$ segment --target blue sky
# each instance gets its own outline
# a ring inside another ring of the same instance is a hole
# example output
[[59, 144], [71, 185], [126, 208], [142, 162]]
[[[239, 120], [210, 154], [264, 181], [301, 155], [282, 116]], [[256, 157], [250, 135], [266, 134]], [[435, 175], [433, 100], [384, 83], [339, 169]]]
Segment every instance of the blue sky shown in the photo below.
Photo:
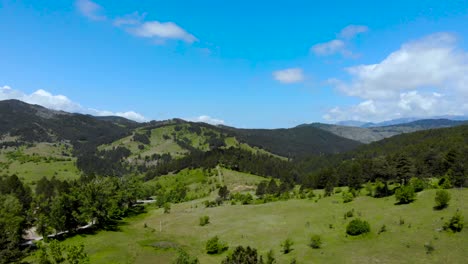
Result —
[[464, 115], [468, 113], [468, 27], [468, 3], [464, 1], [326, 1], [179, 1], [122, 0], [34, 1], [16, 1], [0, 0], [0, 99], [18, 99], [62, 110], [100, 115], [115, 114], [138, 120], [181, 118], [242, 127], [291, 127], [302, 123], [350, 120], [379, 121], [409, 116]]

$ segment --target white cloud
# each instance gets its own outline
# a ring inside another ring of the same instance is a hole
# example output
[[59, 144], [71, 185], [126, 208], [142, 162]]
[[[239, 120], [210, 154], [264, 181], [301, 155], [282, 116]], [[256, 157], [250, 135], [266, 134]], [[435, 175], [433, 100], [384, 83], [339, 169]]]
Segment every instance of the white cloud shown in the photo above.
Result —
[[205, 115], [201, 115], [201, 116], [194, 118], [190, 118], [186, 119], [189, 121], [196, 122], [201, 122], [210, 124], [215, 125], [221, 125], [225, 124], [225, 121], [220, 119], [210, 117], [210, 116]]
[[361, 25], [350, 25], [340, 30], [342, 31], [338, 34], [338, 38], [327, 42], [315, 44], [311, 49], [313, 53], [319, 56], [327, 56], [336, 54], [340, 54], [346, 57], [355, 57], [355, 55], [346, 47], [349, 41], [357, 35], [368, 31], [368, 27]]
[[305, 78], [303, 74], [303, 70], [299, 68], [291, 68], [287, 69], [275, 71], [274, 70], [273, 75], [274, 79], [282, 83], [288, 84], [293, 83], [302, 82]]
[[[457, 46], [457, 38], [451, 33], [437, 33], [425, 37], [421, 39], [403, 44], [400, 49], [392, 53], [379, 63], [367, 65], [359, 65], [345, 69], [351, 79], [346, 81], [334, 79], [330, 81], [338, 90], [349, 96], [361, 98], [365, 101], [358, 105], [345, 108], [333, 108], [324, 118], [331, 120], [347, 120], [379, 121], [387, 119], [406, 117], [425, 117], [437, 115], [456, 114], [466, 114], [468, 110], [465, 106], [468, 95], [468, 53]], [[372, 102], [374, 112], [371, 108], [362, 107], [364, 102]]]
[[14, 99], [22, 101], [31, 104], [36, 104], [50, 109], [63, 111], [77, 113], [89, 114], [99, 116], [118, 116], [140, 122], [148, 120], [142, 115], [133, 111], [123, 112], [114, 112], [102, 110], [98, 110], [84, 107], [63, 95], [54, 95], [46, 91], [41, 89], [34, 92], [30, 94], [27, 94], [19, 90], [15, 90], [8, 86], [0, 87], [0, 100], [7, 100]]
[[310, 49], [317, 55], [322, 56], [326, 56], [338, 53], [344, 53], [342, 52], [348, 53], [345, 47], [345, 43], [341, 40], [335, 39], [328, 42], [316, 44]]
[[139, 25], [143, 21], [146, 15], [146, 13], [140, 14], [137, 12], [133, 12], [135, 13], [130, 14], [120, 17], [116, 18], [113, 22], [114, 26], [120, 27], [120, 26]]
[[182, 40], [188, 43], [192, 43], [198, 40], [197, 38], [183, 29], [176, 24], [172, 22], [168, 22], [148, 21], [128, 30], [130, 33], [140, 37], [151, 38], [159, 41], [163, 41], [166, 39]]
[[101, 14], [102, 12], [102, 7], [94, 2], [89, 0], [77, 0], [75, 3], [76, 7], [81, 14], [92, 20], [105, 20], [106, 18], [105, 16]]
[[369, 30], [367, 26], [361, 25], [350, 25], [344, 28], [343, 28], [339, 34], [339, 37], [345, 39], [351, 39], [355, 37], [356, 35], [367, 32]]
[[[180, 40], [190, 44], [199, 40], [195, 36], [189, 33], [184, 29], [175, 23], [173, 22], [145, 21], [146, 13], [133, 12], [133, 13], [118, 17], [112, 20], [112, 24], [117, 27], [121, 28], [132, 35], [144, 38], [148, 38], [157, 44], [164, 44], [166, 40]], [[90, 0], [75, 0], [75, 6], [79, 12], [86, 17], [92, 20], [106, 20], [107, 18], [102, 14], [103, 10], [101, 6]]]

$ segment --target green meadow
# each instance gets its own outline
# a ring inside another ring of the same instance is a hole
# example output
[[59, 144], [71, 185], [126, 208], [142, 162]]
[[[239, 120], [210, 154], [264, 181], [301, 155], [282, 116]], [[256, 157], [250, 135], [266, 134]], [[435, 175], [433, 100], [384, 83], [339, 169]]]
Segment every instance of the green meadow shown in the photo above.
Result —
[[[227, 203], [216, 208], [204, 208], [203, 199], [173, 205], [169, 214], [149, 204], [146, 213], [126, 219], [121, 222], [117, 231], [101, 231], [92, 235], [78, 235], [64, 241], [65, 244], [84, 244], [91, 259], [91, 263], [171, 263], [177, 256], [177, 248], [181, 248], [190, 254], [198, 257], [201, 263], [220, 263], [229, 251], [219, 255], [208, 255], [205, 251], [205, 244], [208, 239], [216, 235], [232, 249], [239, 245], [256, 247], [262, 255], [273, 249], [277, 263], [288, 263], [295, 258], [298, 263], [464, 263], [468, 257], [468, 232], [466, 227], [461, 233], [453, 233], [441, 230], [443, 225], [458, 209], [468, 219], [468, 189], [451, 189], [452, 199], [448, 208], [438, 211], [433, 209], [436, 190], [426, 190], [418, 193], [417, 198], [413, 203], [405, 205], [396, 205], [394, 196], [379, 199], [366, 196], [360, 196], [350, 203], [343, 203], [341, 193], [326, 198], [298, 199], [251, 205], [232, 205]], [[347, 223], [357, 217], [369, 221], [371, 228], [371, 233], [355, 237], [347, 236], [345, 230]], [[311, 234], [319, 234], [323, 242], [321, 249], [312, 249], [309, 245]], [[281, 243], [288, 237], [294, 242], [293, 251], [286, 255], [281, 252]], [[209, 215], [210, 223], [205, 226], [199, 226], [199, 217]], [[427, 253], [424, 244], [431, 243], [435, 250], [431, 253]], [[344, 219], [344, 213], [354, 209], [354, 216]], [[379, 232], [384, 224], [386, 232]]]

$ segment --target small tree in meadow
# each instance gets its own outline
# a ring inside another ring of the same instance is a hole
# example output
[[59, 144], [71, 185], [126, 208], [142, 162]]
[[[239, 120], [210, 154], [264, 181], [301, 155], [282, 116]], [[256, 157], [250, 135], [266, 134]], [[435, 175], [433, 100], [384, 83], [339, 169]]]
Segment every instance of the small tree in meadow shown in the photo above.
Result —
[[438, 190], [436, 193], [435, 200], [436, 206], [435, 204], [435, 209], [439, 210], [443, 209], [447, 207], [451, 197], [448, 191], [444, 190]]
[[317, 249], [321, 247], [322, 243], [321, 236], [316, 234], [311, 236], [310, 245], [312, 248]]
[[459, 211], [457, 211], [451, 218], [448, 222], [444, 224], [444, 230], [450, 230], [453, 232], [461, 232], [464, 226], [464, 219], [462, 215], [461, 215]]
[[223, 242], [220, 241], [218, 236], [215, 236], [207, 241], [206, 246], [206, 250], [208, 254], [219, 254], [227, 250], [228, 248], [227, 244]]
[[292, 240], [288, 238], [289, 239], [287, 239], [281, 244], [283, 253], [286, 254], [290, 253], [293, 249], [292, 248], [293, 242]]
[[200, 217], [199, 221], [199, 225], [201, 226], [205, 226], [205, 225], [209, 224], [209, 216], [203, 216], [201, 217]]
[[399, 204], [406, 204], [410, 203], [415, 200], [415, 192], [413, 186], [409, 185], [405, 185], [407, 186], [402, 186], [396, 190], [395, 195], [396, 198]]
[[358, 219], [354, 219], [347, 225], [346, 229], [346, 233], [352, 236], [355, 236], [363, 234], [370, 232], [370, 226], [368, 222], [364, 220]]

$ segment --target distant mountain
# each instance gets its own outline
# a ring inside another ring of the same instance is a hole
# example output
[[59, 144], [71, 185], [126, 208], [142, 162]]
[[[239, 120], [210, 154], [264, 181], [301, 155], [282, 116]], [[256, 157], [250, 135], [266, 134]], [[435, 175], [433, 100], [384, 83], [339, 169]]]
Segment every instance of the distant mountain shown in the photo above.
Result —
[[89, 115], [75, 114], [59, 111], [51, 110], [38, 105], [32, 105], [16, 100], [5, 100], [0, 102], [0, 137], [7, 135], [13, 138], [17, 141], [30, 142], [47, 142], [68, 141], [76, 148], [92, 148], [105, 143], [109, 143], [117, 139], [129, 134], [132, 128], [121, 124], [118, 125]]
[[242, 142], [246, 142], [247, 144], [261, 148], [284, 157], [296, 158], [311, 155], [316, 155], [338, 153], [348, 151], [353, 149], [362, 144], [354, 140], [348, 139], [322, 129], [310, 126], [299, 126], [294, 128], [284, 129], [240, 129], [228, 127], [222, 127], [221, 129], [234, 136]]
[[[339, 136], [364, 143], [370, 143], [404, 133], [407, 133], [430, 129], [450, 127], [462, 125], [468, 123], [468, 121], [457, 121], [445, 119], [426, 119], [424, 120], [419, 120], [411, 122], [394, 125], [367, 127], [360, 127], [344, 126], [316, 123], [310, 124], [310, 126], [325, 130]], [[400, 121], [404, 121], [401, 118]]]
[[446, 115], [441, 115], [443, 116], [423, 117], [425, 118], [417, 117], [413, 117], [394, 119], [376, 123], [352, 120], [342, 121], [336, 123], [336, 125], [343, 126], [364, 127], [364, 128], [375, 127], [389, 126], [409, 123], [414, 122], [419, 120], [440, 119], [446, 119], [456, 121], [468, 121], [468, 116]]
[[[132, 152], [139, 153], [144, 157], [145, 153], [173, 153], [177, 155], [182, 155], [193, 149], [205, 150], [218, 145], [223, 145], [219, 142], [232, 138], [229, 142], [238, 144], [245, 143], [248, 148], [258, 148], [283, 157], [294, 158], [315, 155], [339, 153], [351, 150], [362, 144], [350, 139], [341, 137], [323, 129], [308, 126], [285, 129], [241, 129], [224, 126], [215, 126], [203, 123], [188, 122], [181, 119], [175, 119], [163, 121], [153, 121], [146, 123], [137, 123], [121, 117], [97, 117], [51, 110], [37, 105], [32, 105], [16, 100], [8, 100], [0, 102], [0, 137], [8, 135], [17, 140], [28, 142], [47, 142], [68, 141], [74, 146], [75, 150], [85, 148], [91, 150], [103, 145], [131, 147]], [[145, 142], [149, 140], [151, 144], [143, 148], [135, 140], [133, 135], [138, 134], [137, 138]], [[147, 149], [154, 145], [158, 150]], [[157, 142], [151, 142], [153, 137]], [[142, 151], [135, 151], [140, 147]]]

